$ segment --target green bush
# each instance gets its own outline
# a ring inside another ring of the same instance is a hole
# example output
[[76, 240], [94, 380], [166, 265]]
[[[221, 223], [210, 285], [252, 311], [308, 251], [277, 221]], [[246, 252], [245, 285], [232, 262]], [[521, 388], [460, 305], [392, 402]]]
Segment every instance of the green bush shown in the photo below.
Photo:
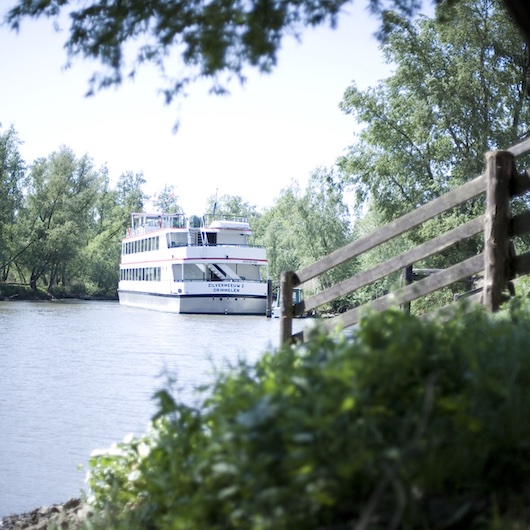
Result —
[[220, 375], [204, 395], [202, 404], [194, 406], [176, 402], [168, 391], [159, 392], [159, 412], [150, 432], [138, 439], [128, 439], [105, 454], [93, 455], [88, 481], [97, 515], [89, 525], [104, 528], [297, 530], [302, 529], [343, 529], [370, 522], [369, 528], [432, 528], [471, 527], [501, 528], [508, 513], [512, 519], [517, 517], [517, 500], [530, 482], [530, 425], [525, 416], [530, 407], [530, 308], [518, 299], [502, 314], [489, 315], [479, 309], [465, 315], [463, 311], [447, 322], [427, 322], [395, 310], [366, 316], [352, 338], [327, 335], [317, 330], [308, 343], [264, 355], [254, 366], [243, 362]]

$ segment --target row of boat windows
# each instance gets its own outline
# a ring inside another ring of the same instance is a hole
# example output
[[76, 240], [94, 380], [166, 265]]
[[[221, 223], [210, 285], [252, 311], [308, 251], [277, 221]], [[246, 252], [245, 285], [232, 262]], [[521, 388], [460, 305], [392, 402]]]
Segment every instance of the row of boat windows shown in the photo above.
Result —
[[160, 243], [158, 235], [154, 237], [149, 237], [144, 239], [127, 242], [123, 244], [123, 250], [124, 254], [128, 254], [144, 252], [159, 250]]
[[136, 268], [120, 269], [120, 280], [147, 281], [161, 281], [161, 267], [145, 267], [143, 268]]

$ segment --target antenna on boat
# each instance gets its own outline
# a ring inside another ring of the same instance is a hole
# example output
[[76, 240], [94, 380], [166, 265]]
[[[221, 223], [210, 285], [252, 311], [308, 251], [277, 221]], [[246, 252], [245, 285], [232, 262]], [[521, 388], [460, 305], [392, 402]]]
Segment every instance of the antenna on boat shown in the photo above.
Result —
[[213, 208], [212, 217], [212, 221], [215, 217], [215, 214], [217, 206], [217, 200], [218, 192], [218, 188], [216, 188], [216, 192], [215, 197]]

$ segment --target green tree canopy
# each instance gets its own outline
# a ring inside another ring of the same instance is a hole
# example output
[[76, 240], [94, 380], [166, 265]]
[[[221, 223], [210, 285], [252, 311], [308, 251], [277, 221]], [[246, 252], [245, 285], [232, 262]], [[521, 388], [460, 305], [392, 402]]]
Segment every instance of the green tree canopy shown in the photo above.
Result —
[[237, 195], [224, 194], [220, 196], [212, 195], [207, 198], [205, 210], [204, 214], [209, 214], [216, 218], [222, 217], [229, 218], [245, 218], [250, 221], [255, 218], [258, 214], [256, 206], [252, 205], [241, 196]]
[[[439, 7], [439, 14], [447, 20], [443, 25], [422, 16], [415, 24], [394, 15], [388, 41], [383, 47], [387, 60], [395, 66], [393, 75], [368, 90], [361, 90], [353, 85], [346, 90], [341, 106], [344, 112], [352, 115], [362, 128], [348, 154], [339, 160], [345, 180], [356, 196], [356, 212], [362, 219], [355, 228], [363, 235], [478, 176], [484, 170], [484, 153], [491, 149], [508, 147], [527, 135], [530, 129], [529, 64], [529, 49], [506, 14], [499, 0], [461, 0], [451, 8]], [[398, 244], [387, 244], [363, 256], [360, 265], [365, 269], [386, 260], [407, 248], [429, 239], [483, 212], [483, 197], [441, 215], [400, 238]], [[454, 246], [442, 253], [414, 266], [429, 268], [444, 268], [478, 253], [482, 247], [481, 237], [477, 236]], [[356, 294], [359, 300], [367, 300], [389, 291], [398, 278], [394, 276]], [[449, 290], [442, 296], [453, 298]]]
[[91, 222], [100, 183], [100, 175], [94, 168], [92, 160], [86, 155], [78, 159], [70, 149], [63, 146], [59, 151], [52, 153], [49, 157], [36, 160], [30, 168], [28, 195], [25, 206], [19, 221], [21, 239], [27, 241], [27, 246], [19, 261], [29, 273], [29, 282], [32, 288], [36, 289], [38, 279], [45, 279], [48, 290], [58, 283], [65, 283], [70, 272], [68, 267], [83, 246], [87, 245], [87, 229]]
[[[341, 188], [338, 184], [338, 178], [332, 170], [325, 168], [318, 168], [311, 174], [304, 190], [296, 183], [282, 190], [275, 202], [258, 220], [254, 231], [257, 243], [266, 247], [269, 261], [269, 274], [273, 281], [278, 282], [282, 271], [295, 270], [311, 263], [350, 242], [352, 238], [351, 218]], [[327, 287], [343, 279], [352, 272], [351, 264], [335, 270], [321, 277], [318, 285], [312, 285], [315, 289]]]
[[13, 229], [17, 214], [22, 204], [23, 196], [23, 184], [25, 176], [25, 164], [19, 152], [20, 141], [16, 132], [12, 126], [3, 132], [0, 124], [0, 281], [5, 281], [8, 277], [14, 257], [17, 251]]
[[175, 185], [165, 185], [163, 189], [159, 193], [154, 195], [154, 201], [157, 211], [161, 213], [182, 213], [182, 209], [178, 203], [178, 197], [175, 191]]
[[[200, 78], [209, 79], [213, 92], [224, 92], [227, 82], [233, 75], [243, 80], [245, 66], [249, 65], [267, 73], [275, 66], [284, 35], [300, 35], [304, 27], [329, 23], [334, 27], [342, 8], [352, 0], [265, 0], [235, 1], [218, 0], [191, 2], [180, 0], [105, 0], [95, 0], [79, 3], [72, 0], [13, 0], [13, 4], [5, 19], [12, 28], [18, 28], [24, 19], [32, 17], [53, 17], [57, 22], [63, 13], [69, 13], [71, 24], [68, 38], [65, 45], [69, 59], [79, 57], [98, 60], [106, 68], [92, 77], [89, 92], [112, 85], [119, 85], [125, 76], [133, 76], [140, 65], [150, 62], [158, 67], [166, 81], [163, 91], [168, 102], [176, 95], [182, 94], [190, 83]], [[409, 18], [421, 8], [423, 0], [364, 0], [372, 12], [381, 17], [381, 35], [389, 29], [384, 15], [390, 8]], [[522, 21], [529, 11], [524, 0], [504, 0], [508, 8]], [[456, 0], [432, 0], [438, 4]], [[130, 60], [132, 49], [134, 58]]]
[[107, 167], [96, 168], [88, 154], [78, 158], [70, 148], [63, 146], [48, 156], [37, 159], [27, 168], [19, 152], [21, 141], [13, 126], [5, 130], [0, 127], [0, 298], [4, 296], [115, 296], [119, 274], [120, 242], [129, 223], [131, 213], [142, 210], [147, 197], [142, 188], [145, 181], [141, 173], [126, 172], [119, 177], [113, 189]]
[[345, 92], [340, 108], [364, 126], [357, 140], [340, 163], [357, 195], [359, 208], [369, 196], [373, 196], [386, 222], [477, 176], [483, 169], [483, 153], [491, 149], [510, 146], [530, 131], [529, 64], [529, 50], [497, 0], [461, 0], [452, 9], [445, 24], [439, 25], [433, 20], [422, 18], [415, 24], [395, 16], [388, 41], [383, 48], [387, 60], [396, 65], [394, 74], [374, 87], [363, 91], [352, 85]]

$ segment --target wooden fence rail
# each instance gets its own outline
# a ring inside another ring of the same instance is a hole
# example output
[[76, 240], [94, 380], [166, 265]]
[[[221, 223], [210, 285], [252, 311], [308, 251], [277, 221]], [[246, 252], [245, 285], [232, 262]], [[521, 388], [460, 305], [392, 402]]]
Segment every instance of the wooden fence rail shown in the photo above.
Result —
[[[514, 159], [530, 153], [530, 138], [512, 147], [487, 153], [485, 173], [367, 235], [335, 251], [312, 264], [297, 271], [282, 272], [280, 288], [281, 297], [280, 336], [281, 343], [308, 339], [304, 332], [293, 335], [292, 328], [294, 318], [353, 292], [393, 273], [409, 267], [414, 263], [444, 251], [453, 245], [483, 232], [484, 236], [484, 248], [483, 252], [448, 268], [323, 322], [325, 329], [332, 330], [339, 324], [344, 327], [356, 324], [362, 312], [368, 308], [380, 311], [398, 303], [405, 304], [481, 272], [485, 275], [483, 289], [474, 299], [479, 301], [491, 311], [497, 311], [503, 300], [503, 293], [512, 278], [530, 273], [530, 251], [515, 257], [511, 237], [530, 234], [530, 210], [515, 216], [511, 215], [511, 199], [530, 191], [530, 177], [527, 171], [517, 175]], [[483, 194], [486, 198], [485, 213], [416, 247], [326, 289], [293, 306], [293, 289], [348, 261], [353, 259], [417, 227], [443, 213]]]

